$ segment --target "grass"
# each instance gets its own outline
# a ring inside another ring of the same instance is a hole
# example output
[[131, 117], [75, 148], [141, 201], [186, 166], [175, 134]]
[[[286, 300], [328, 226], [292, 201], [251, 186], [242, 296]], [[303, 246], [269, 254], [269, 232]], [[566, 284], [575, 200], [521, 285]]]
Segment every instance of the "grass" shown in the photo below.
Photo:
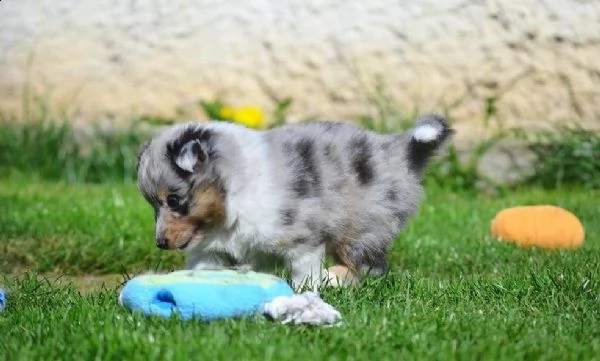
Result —
[[142, 123], [134, 122], [129, 129], [123, 129], [116, 131], [93, 129], [87, 134], [81, 130], [77, 130], [63, 120], [20, 122], [16, 120], [6, 119], [0, 116], [0, 174], [35, 176], [43, 179], [65, 181], [71, 183], [79, 182], [94, 183], [102, 183], [107, 181], [120, 182], [129, 182], [135, 179], [135, 167], [139, 148], [149, 136]]
[[[166, 320], [131, 314], [116, 303], [120, 284], [129, 276], [151, 269], [168, 270], [182, 266], [181, 254], [161, 252], [153, 246], [153, 214], [132, 183], [115, 182], [96, 185], [37, 180], [13, 175], [0, 179], [0, 270], [9, 293], [7, 309], [0, 314], [0, 359], [11, 360], [182, 360], [187, 359], [298, 360], [302, 359], [335, 360], [461, 359], [502, 360], [593, 360], [600, 356], [600, 329], [595, 325], [600, 316], [600, 192], [592, 189], [546, 190], [535, 188], [516, 190], [497, 197], [450, 192], [432, 186], [418, 216], [392, 247], [390, 274], [383, 278], [370, 280], [357, 288], [324, 290], [322, 296], [342, 312], [345, 325], [333, 329], [280, 325], [260, 317], [212, 322]], [[501, 207], [550, 202], [570, 209], [582, 219], [588, 233], [585, 245], [579, 250], [547, 252], [535, 249], [524, 250], [489, 238], [489, 221]], [[102, 287], [81, 287], [82, 276], [123, 274], [108, 278]], [[55, 279], [63, 274], [71, 278]]]
[[11, 181], [3, 181], [0, 190], [0, 222], [2, 243], [0, 249], [5, 256], [0, 261], [0, 272], [6, 274], [25, 269], [32, 269], [42, 273], [60, 272], [70, 274], [105, 274], [180, 266], [180, 258], [174, 254], [154, 252], [153, 212], [141, 197], [133, 183], [125, 184], [116, 183], [100, 185], [76, 183], [72, 184], [39, 181], [31, 182], [22, 177]]
[[581, 184], [590, 189], [600, 189], [600, 179], [596, 175], [600, 173], [600, 131], [594, 131], [571, 125], [566, 125], [552, 130], [533, 132], [526, 132], [522, 130], [516, 130], [515, 135], [528, 141], [528, 146], [538, 159], [543, 159], [543, 162], [536, 162], [533, 174], [528, 180], [530, 184], [550, 188], [554, 188], [572, 184]]

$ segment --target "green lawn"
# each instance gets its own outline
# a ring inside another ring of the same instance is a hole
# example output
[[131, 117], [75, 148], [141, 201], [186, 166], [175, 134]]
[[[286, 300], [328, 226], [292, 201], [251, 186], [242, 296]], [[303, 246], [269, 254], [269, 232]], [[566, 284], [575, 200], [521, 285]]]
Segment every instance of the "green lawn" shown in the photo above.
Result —
[[[72, 185], [38, 182], [25, 179], [0, 180], [0, 272], [5, 275], [4, 285], [9, 291], [8, 308], [0, 314], [0, 359], [87, 360], [384, 360], [426, 359], [501, 360], [585, 360], [600, 359], [600, 191], [558, 191], [524, 190], [495, 197], [452, 194], [440, 189], [430, 189], [419, 214], [392, 248], [390, 275], [369, 281], [357, 288], [324, 290], [322, 296], [344, 315], [344, 326], [329, 329], [276, 324], [261, 317], [208, 323], [150, 318], [128, 312], [116, 303], [120, 284], [127, 277], [149, 269], [170, 270], [182, 266], [182, 255], [160, 251], [153, 245], [153, 214], [133, 185]], [[490, 239], [489, 222], [498, 210], [508, 205], [547, 203], [563, 206], [578, 214], [586, 227], [586, 244], [579, 250], [552, 252], [522, 249]], [[102, 287], [84, 286], [83, 276], [115, 275]], [[61, 274], [69, 277], [56, 280]]]

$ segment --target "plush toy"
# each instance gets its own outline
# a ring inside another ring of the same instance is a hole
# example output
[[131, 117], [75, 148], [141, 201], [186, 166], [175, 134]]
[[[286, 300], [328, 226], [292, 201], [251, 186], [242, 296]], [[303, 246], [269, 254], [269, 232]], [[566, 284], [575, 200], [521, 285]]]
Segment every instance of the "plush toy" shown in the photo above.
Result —
[[5, 292], [4, 290], [0, 288], [0, 311], [3, 311], [5, 307], [6, 300], [5, 296]]
[[209, 321], [215, 319], [245, 316], [261, 312], [273, 319], [280, 320], [284, 323], [305, 323], [315, 325], [333, 325], [339, 322], [341, 315], [335, 308], [321, 300], [317, 293], [311, 292], [296, 294], [293, 290], [283, 279], [263, 273], [228, 270], [215, 271], [205, 270], [192, 271], [187, 270], [163, 274], [150, 274], [137, 276], [126, 283], [119, 296], [119, 302], [129, 310], [140, 311], [144, 314], [166, 317], [177, 315], [185, 320], [196, 318]]
[[504, 209], [497, 213], [491, 224], [491, 232], [493, 236], [501, 240], [513, 242], [520, 246], [529, 247], [533, 246], [546, 249], [573, 248], [581, 246], [584, 240], [584, 227], [578, 218], [568, 211], [559, 207], [548, 205], [538, 205], [536, 206], [523, 206]]

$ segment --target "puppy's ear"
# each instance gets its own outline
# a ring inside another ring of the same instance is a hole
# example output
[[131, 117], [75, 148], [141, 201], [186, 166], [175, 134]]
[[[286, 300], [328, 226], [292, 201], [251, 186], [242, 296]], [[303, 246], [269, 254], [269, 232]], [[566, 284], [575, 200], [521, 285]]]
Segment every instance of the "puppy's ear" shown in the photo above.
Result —
[[167, 157], [171, 160], [172, 168], [182, 177], [186, 177], [198, 170], [202, 164], [208, 161], [209, 148], [212, 141], [213, 134], [209, 129], [204, 129], [195, 125], [184, 127], [181, 132], [172, 142], [167, 145]]
[[193, 139], [182, 145], [177, 154], [174, 155], [174, 161], [177, 166], [182, 170], [189, 173], [193, 173], [198, 167], [201, 164], [207, 159], [207, 155], [199, 139]]

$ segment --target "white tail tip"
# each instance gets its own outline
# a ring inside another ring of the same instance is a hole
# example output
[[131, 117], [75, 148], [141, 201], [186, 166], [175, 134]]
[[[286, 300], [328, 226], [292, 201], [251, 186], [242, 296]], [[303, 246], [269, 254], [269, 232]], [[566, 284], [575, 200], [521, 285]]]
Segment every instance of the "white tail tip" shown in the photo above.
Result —
[[438, 124], [433, 124], [429, 123], [427, 124], [418, 125], [415, 129], [414, 127], [413, 137], [417, 142], [427, 143], [432, 142], [438, 140], [443, 132], [443, 128]]

